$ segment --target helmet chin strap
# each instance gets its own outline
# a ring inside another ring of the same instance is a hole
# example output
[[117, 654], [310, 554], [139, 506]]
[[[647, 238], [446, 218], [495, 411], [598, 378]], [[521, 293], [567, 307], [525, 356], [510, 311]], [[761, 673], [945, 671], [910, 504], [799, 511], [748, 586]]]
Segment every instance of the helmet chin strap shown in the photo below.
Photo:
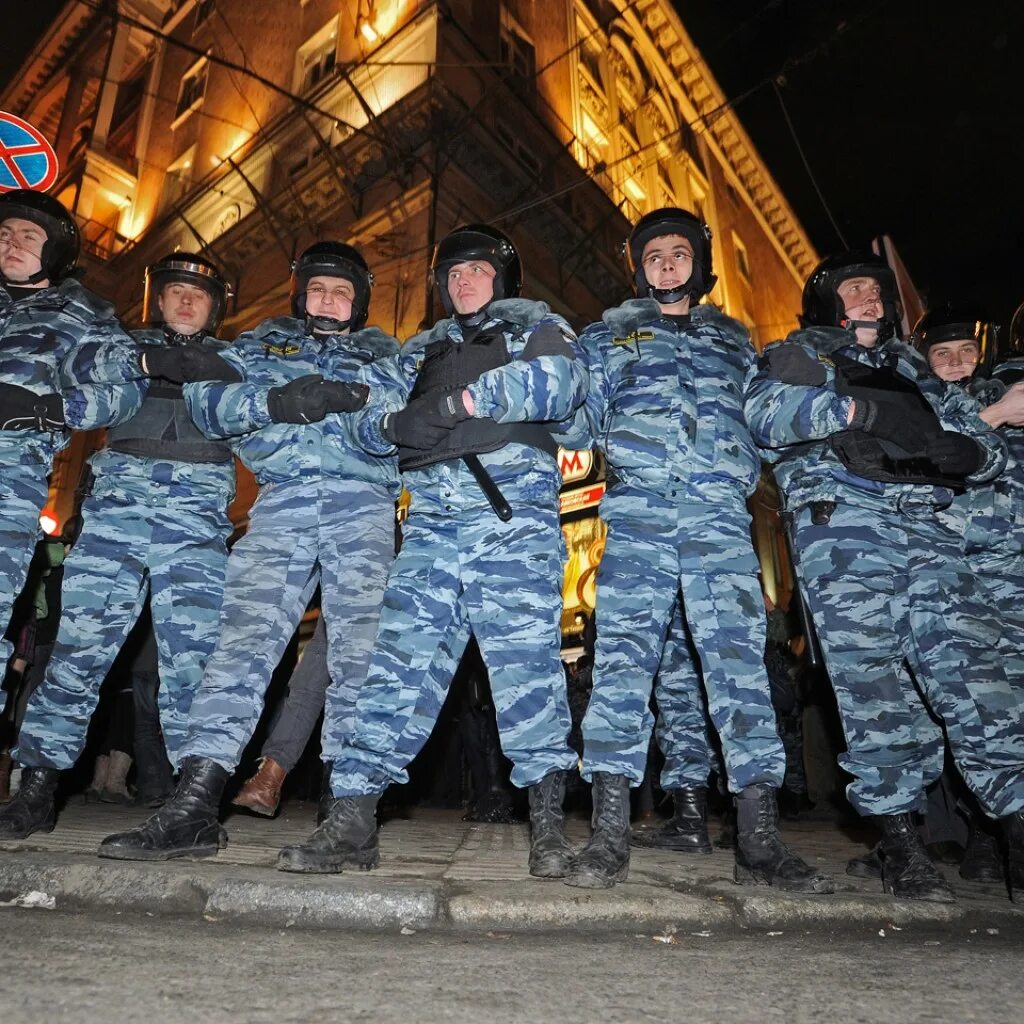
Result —
[[207, 335], [207, 331], [205, 327], [201, 328], [193, 333], [184, 333], [176, 330], [169, 324], [165, 322], [162, 326], [163, 331], [169, 343], [173, 345], [183, 345], [192, 340], [200, 340]]
[[335, 334], [340, 334], [349, 328], [352, 320], [351, 316], [345, 320], [323, 316], [306, 315], [306, 326], [308, 333]]
[[687, 297], [692, 298], [692, 293], [689, 287], [689, 281], [684, 284], [673, 289], [660, 289], [649, 286], [648, 291], [649, 295], [657, 302], [662, 305], [671, 305], [676, 303]]
[[24, 281], [15, 281], [0, 272], [0, 280], [5, 286], [20, 287], [31, 287], [47, 280], [47, 272], [41, 268], [38, 272], [28, 276]]
[[471, 313], [463, 314], [457, 312], [453, 312], [453, 317], [460, 326], [464, 328], [478, 328], [487, 319], [489, 302], [476, 311]]
[[885, 318], [877, 320], [866, 320], [842, 319], [839, 325], [844, 329], [855, 333], [857, 329], [874, 330], [877, 334], [877, 342], [881, 343], [895, 336], [896, 332], [896, 324]]

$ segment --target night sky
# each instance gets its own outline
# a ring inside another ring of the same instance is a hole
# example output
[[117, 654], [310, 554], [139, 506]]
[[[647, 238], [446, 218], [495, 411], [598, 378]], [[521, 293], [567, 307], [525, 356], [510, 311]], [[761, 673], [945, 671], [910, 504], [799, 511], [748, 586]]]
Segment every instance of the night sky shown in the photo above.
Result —
[[[851, 246], [865, 245], [875, 233], [889, 233], [926, 299], [980, 302], [993, 318], [1007, 326], [1013, 310], [1024, 298], [1024, 204], [1020, 182], [1024, 165], [1024, 5], [1013, 0], [915, 3], [873, 0], [673, 0], [727, 96], [734, 97], [781, 73], [781, 92], [810, 166], [841, 230]], [[803, 166], [770, 83], [740, 102], [737, 112], [816, 246], [824, 253], [842, 247]], [[17, 18], [6, 18], [0, 49], [0, 81], [8, 78], [63, 0], [16, 0]]]
[[[879, 232], [891, 235], [919, 290], [935, 305], [951, 299], [982, 304], [988, 315], [1007, 327], [1014, 308], [1024, 300], [1024, 6], [1014, 0], [928, 3], [814, 0], [675, 0], [676, 6], [727, 96], [736, 96], [784, 68], [782, 95], [812, 171], [848, 244], [863, 247]], [[737, 113], [821, 254], [843, 248], [808, 177], [770, 84], [739, 104]], [[785, 65], [810, 51], [815, 55], [791, 68]]]

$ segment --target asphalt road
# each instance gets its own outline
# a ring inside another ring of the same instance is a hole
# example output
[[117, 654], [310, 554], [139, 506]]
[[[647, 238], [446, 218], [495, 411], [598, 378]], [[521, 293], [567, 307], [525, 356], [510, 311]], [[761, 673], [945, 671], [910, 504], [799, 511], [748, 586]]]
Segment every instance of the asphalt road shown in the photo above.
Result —
[[944, 1021], [1019, 1024], [1024, 1020], [1024, 940], [997, 933], [891, 931], [883, 936], [872, 931], [829, 937], [820, 933], [718, 935], [624, 936], [394, 934], [252, 929], [188, 919], [79, 915], [36, 909], [3, 908], [0, 915], [7, 951], [1, 1012], [5, 1024], [74, 1024], [268, 1022], [469, 1022], [487, 1024], [510, 1022], [646, 1022], [889, 1024]]

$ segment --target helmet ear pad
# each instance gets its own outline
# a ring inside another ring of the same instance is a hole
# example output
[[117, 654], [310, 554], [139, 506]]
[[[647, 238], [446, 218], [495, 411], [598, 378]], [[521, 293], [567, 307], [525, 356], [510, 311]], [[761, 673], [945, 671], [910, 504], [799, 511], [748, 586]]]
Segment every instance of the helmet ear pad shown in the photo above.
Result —
[[[690, 211], [668, 207], [650, 212], [638, 221], [623, 248], [634, 291], [639, 297], [652, 297], [665, 304], [678, 301], [687, 296], [696, 303], [714, 288], [718, 277], [713, 273], [712, 234], [709, 226]], [[692, 272], [683, 286], [666, 291], [655, 288], [647, 279], [643, 266], [643, 251], [652, 239], [677, 235], [689, 240], [693, 254]]]
[[209, 260], [197, 254], [184, 252], [173, 252], [146, 268], [143, 302], [143, 319], [145, 323], [158, 324], [164, 322], [158, 301], [165, 287], [175, 283], [186, 284], [203, 289], [212, 299], [211, 310], [203, 329], [210, 333], [216, 333], [227, 310], [228, 300], [233, 296], [233, 290], [216, 266]]
[[900, 334], [901, 305], [894, 273], [883, 258], [872, 252], [854, 250], [830, 256], [821, 261], [808, 278], [803, 289], [801, 313], [797, 316], [801, 326], [844, 327], [847, 320], [845, 305], [838, 292], [839, 285], [850, 278], [860, 276], [873, 278], [879, 283], [883, 308], [883, 319], [898, 338]]
[[344, 243], [332, 241], [321, 241], [310, 246], [293, 262], [291, 270], [290, 303], [293, 316], [299, 319], [307, 319], [306, 304], [306, 293], [310, 279], [319, 276], [334, 277], [349, 281], [355, 290], [351, 311], [347, 321], [340, 321], [325, 317], [316, 319], [323, 320], [325, 329], [329, 325], [352, 331], [360, 330], [367, 322], [371, 294], [374, 277], [361, 253], [353, 247]]
[[495, 269], [491, 301], [518, 297], [521, 291], [523, 272], [522, 262], [517, 249], [511, 238], [492, 226], [484, 224], [467, 224], [456, 228], [443, 238], [435, 248], [431, 264], [431, 272], [447, 317], [456, 315], [447, 284], [447, 275], [453, 265], [474, 260], [486, 262]]
[[16, 189], [0, 195], [0, 222], [14, 218], [26, 220], [39, 226], [47, 236], [40, 253], [40, 270], [31, 276], [26, 283], [35, 284], [45, 280], [56, 284], [71, 275], [75, 269], [80, 251], [80, 233], [74, 218], [58, 200], [46, 193], [29, 190]]

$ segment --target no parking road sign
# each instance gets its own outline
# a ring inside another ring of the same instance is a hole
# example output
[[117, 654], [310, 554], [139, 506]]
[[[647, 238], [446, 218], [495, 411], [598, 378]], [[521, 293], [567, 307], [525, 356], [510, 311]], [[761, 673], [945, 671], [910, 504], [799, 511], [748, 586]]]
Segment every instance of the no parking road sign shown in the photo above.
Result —
[[15, 115], [0, 110], [0, 192], [22, 189], [45, 191], [52, 186], [58, 176], [58, 163], [56, 155], [51, 145], [35, 127]]

